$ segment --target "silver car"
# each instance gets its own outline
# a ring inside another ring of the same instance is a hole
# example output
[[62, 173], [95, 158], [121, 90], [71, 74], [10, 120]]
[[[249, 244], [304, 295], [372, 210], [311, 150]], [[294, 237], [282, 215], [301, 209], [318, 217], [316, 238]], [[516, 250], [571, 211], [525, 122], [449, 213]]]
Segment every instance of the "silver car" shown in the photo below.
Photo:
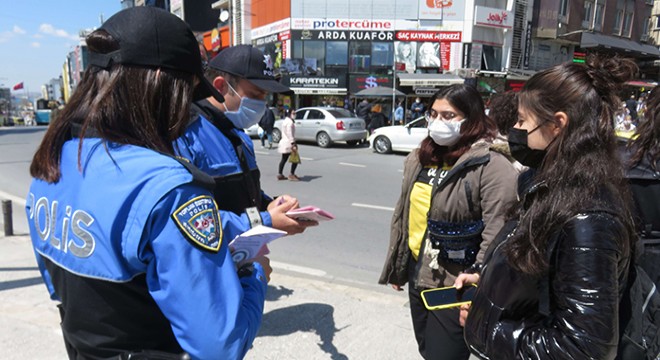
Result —
[[[343, 108], [331, 107], [308, 107], [296, 109], [295, 128], [295, 140], [314, 141], [321, 147], [325, 148], [331, 146], [333, 142], [344, 141], [351, 146], [357, 145], [359, 142], [367, 137], [367, 132], [364, 120], [355, 116], [349, 111]], [[281, 127], [284, 120], [276, 120], [273, 132], [273, 141], [279, 142], [281, 138]]]

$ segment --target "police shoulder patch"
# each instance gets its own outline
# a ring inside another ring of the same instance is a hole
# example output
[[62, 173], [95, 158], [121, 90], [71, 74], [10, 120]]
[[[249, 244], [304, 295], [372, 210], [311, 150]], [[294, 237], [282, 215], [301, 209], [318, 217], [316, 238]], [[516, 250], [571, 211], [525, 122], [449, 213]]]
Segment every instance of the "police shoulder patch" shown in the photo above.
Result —
[[204, 195], [193, 198], [175, 210], [171, 216], [185, 237], [194, 244], [204, 249], [214, 252], [218, 252], [221, 246], [222, 240], [222, 230], [220, 218], [214, 199], [210, 196]]

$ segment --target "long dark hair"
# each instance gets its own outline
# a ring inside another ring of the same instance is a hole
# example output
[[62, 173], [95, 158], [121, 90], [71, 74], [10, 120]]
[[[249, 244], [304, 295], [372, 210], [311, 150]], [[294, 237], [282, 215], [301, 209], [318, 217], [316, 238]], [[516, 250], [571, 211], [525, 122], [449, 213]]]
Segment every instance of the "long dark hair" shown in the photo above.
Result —
[[626, 164], [632, 168], [639, 163], [645, 155], [649, 161], [651, 166], [654, 171], [659, 171], [657, 164], [660, 159], [660, 87], [655, 87], [648, 96], [647, 101], [647, 108], [644, 116], [636, 130], [636, 134], [633, 137], [628, 146], [634, 149], [634, 152], [630, 159], [630, 163]]
[[[556, 139], [548, 147], [544, 162], [535, 176], [535, 182], [543, 184], [520, 212], [520, 222], [506, 249], [510, 264], [524, 273], [539, 274], [547, 270], [545, 245], [562, 224], [580, 212], [590, 208], [608, 209], [620, 215], [620, 219], [633, 235], [634, 229], [630, 209], [628, 190], [623, 177], [623, 169], [616, 154], [616, 139], [612, 120], [620, 100], [616, 96], [621, 85], [632, 77], [637, 70], [635, 63], [630, 59], [589, 57], [586, 64], [570, 63], [561, 64], [536, 74], [525, 84], [519, 95], [519, 106], [534, 115], [540, 122], [558, 122], [553, 115], [558, 112], [565, 112], [569, 121]], [[621, 240], [624, 248], [629, 247], [632, 236]]]
[[[33, 158], [29, 171], [33, 177], [52, 183], [60, 180], [60, 171], [61, 151], [64, 143], [72, 137], [71, 133], [74, 124], [81, 128], [78, 158], [78, 167], [81, 168], [80, 156], [84, 134], [91, 129], [106, 141], [139, 146], [170, 154], [174, 154], [172, 141], [183, 134], [189, 115], [189, 108], [193, 93], [194, 75], [171, 70], [115, 64], [108, 70], [92, 66], [85, 71], [81, 81], [68, 103], [51, 124]], [[104, 30], [97, 30], [87, 37], [88, 50], [99, 53], [108, 53], [119, 48], [119, 44]]]
[[451, 106], [461, 111], [466, 116], [466, 120], [461, 127], [461, 136], [457, 143], [449, 147], [437, 145], [430, 136], [426, 138], [421, 142], [418, 154], [419, 161], [423, 166], [434, 165], [442, 165], [443, 162], [452, 165], [479, 139], [483, 139], [492, 140], [496, 135], [497, 128], [495, 122], [485, 115], [483, 101], [479, 93], [474, 87], [464, 84], [457, 84], [439, 90], [431, 98], [427, 108], [431, 108], [436, 100], [446, 99]]

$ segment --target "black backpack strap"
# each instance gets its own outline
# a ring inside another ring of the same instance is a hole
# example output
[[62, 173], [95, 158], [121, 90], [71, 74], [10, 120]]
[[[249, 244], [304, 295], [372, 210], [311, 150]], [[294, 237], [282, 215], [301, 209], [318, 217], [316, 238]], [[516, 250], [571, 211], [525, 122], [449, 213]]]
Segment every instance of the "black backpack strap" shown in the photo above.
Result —
[[215, 182], [213, 178], [209, 175], [205, 173], [192, 164], [191, 164], [189, 160], [181, 157], [162, 154], [170, 157], [174, 159], [182, 165], [193, 175], [193, 179], [192, 184], [202, 187], [212, 192], [215, 187]]

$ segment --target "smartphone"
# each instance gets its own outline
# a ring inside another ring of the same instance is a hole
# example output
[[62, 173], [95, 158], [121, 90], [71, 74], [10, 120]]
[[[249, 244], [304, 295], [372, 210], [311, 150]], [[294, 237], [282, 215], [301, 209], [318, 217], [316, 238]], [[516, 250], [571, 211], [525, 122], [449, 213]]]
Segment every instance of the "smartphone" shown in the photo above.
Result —
[[455, 287], [449, 287], [423, 290], [421, 294], [425, 307], [429, 310], [435, 310], [451, 308], [471, 303], [477, 289], [476, 285], [467, 285], [458, 291]]

